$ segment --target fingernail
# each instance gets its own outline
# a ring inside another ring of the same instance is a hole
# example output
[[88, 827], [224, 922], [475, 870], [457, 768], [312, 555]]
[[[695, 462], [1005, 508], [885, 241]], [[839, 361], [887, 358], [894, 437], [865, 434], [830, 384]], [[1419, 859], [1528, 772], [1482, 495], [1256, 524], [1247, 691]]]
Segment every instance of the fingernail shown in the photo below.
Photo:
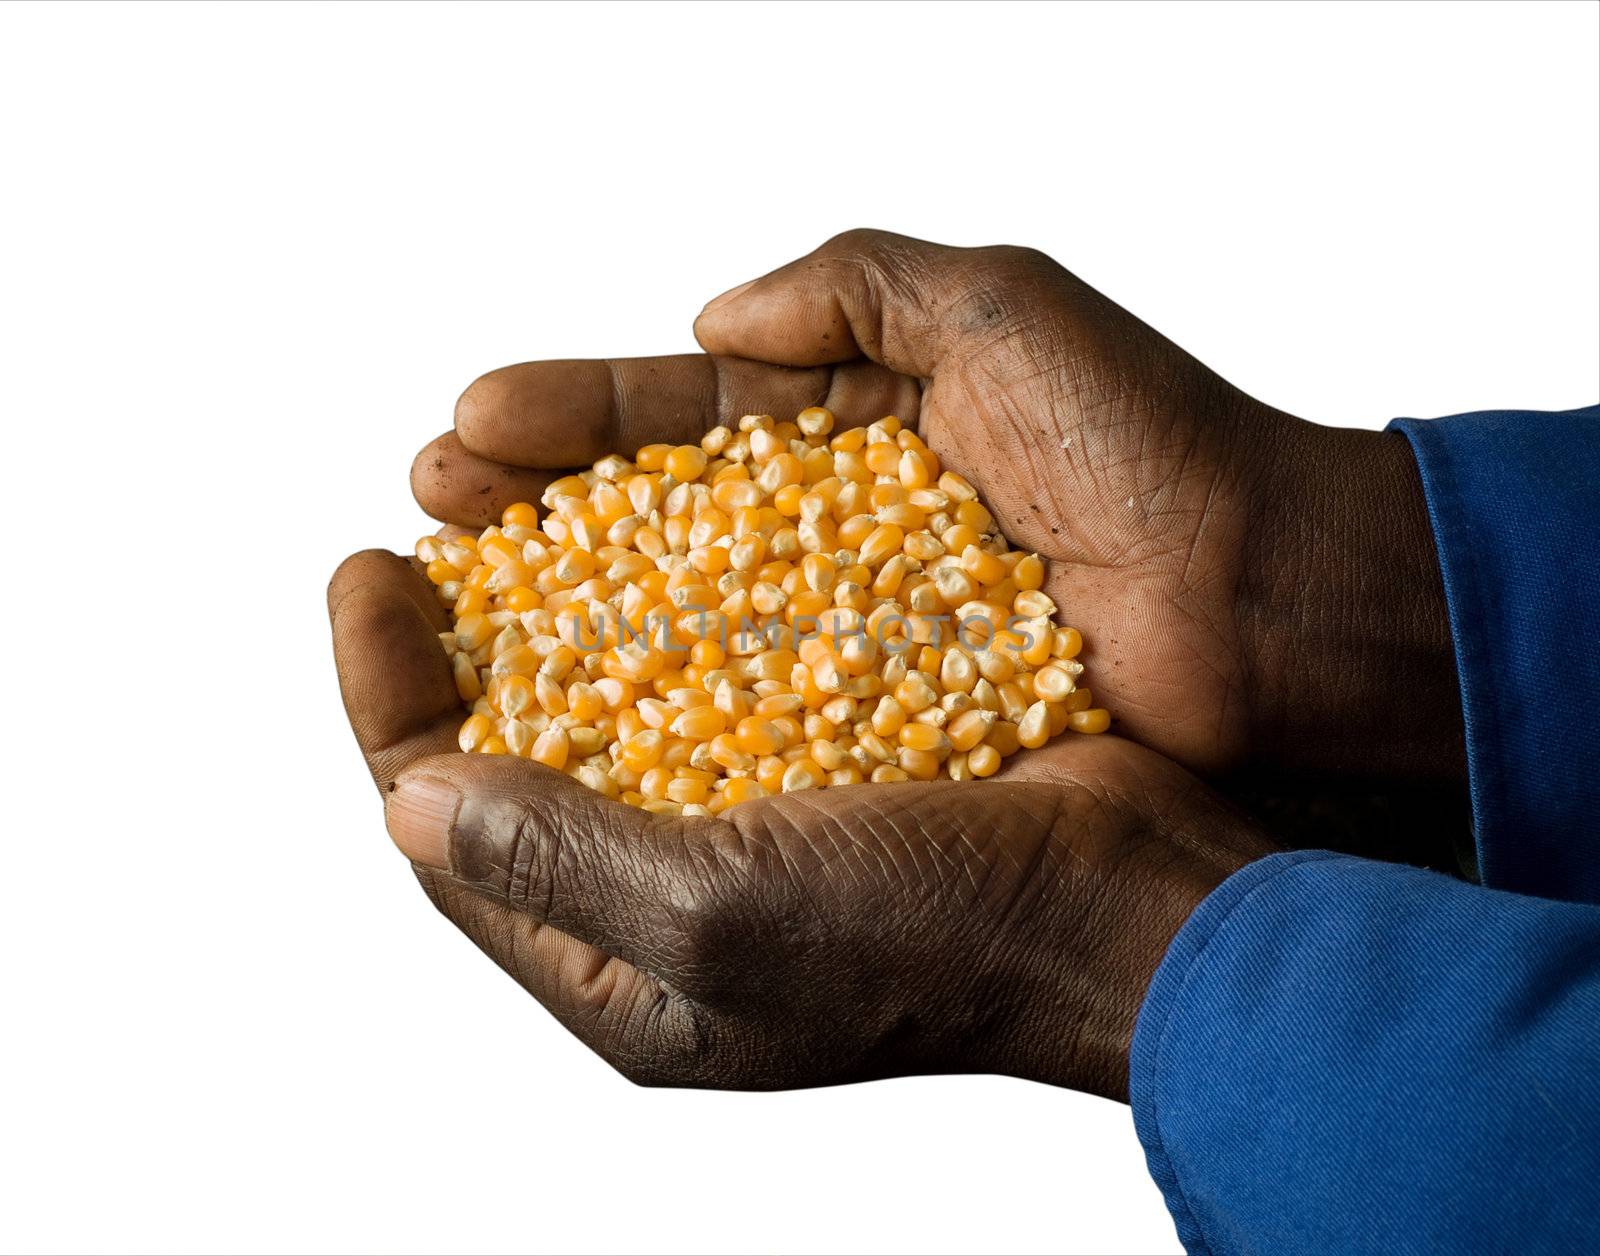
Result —
[[712, 299], [704, 308], [702, 313], [708, 313], [727, 303], [731, 302], [750, 288], [757, 281], [753, 279], [737, 286]]
[[451, 785], [435, 778], [419, 777], [400, 782], [389, 794], [386, 803], [386, 821], [389, 833], [398, 848], [413, 862], [444, 871], [450, 871], [450, 836], [461, 801], [460, 793]]

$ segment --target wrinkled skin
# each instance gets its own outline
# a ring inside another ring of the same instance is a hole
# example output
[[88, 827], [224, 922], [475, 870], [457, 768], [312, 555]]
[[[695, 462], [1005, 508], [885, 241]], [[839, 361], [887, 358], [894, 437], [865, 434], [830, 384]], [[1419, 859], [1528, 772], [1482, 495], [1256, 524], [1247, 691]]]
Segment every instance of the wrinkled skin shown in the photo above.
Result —
[[409, 849], [432, 901], [579, 1037], [639, 1083], [763, 1089], [828, 1084], [908, 1073], [993, 1071], [1125, 1098], [1128, 1048], [1141, 998], [1168, 942], [1201, 899], [1232, 871], [1273, 848], [1253, 825], [1173, 764], [1118, 737], [1072, 737], [1020, 759], [1006, 776], [982, 782], [851, 786], [742, 803], [717, 819], [657, 817], [604, 799], [563, 775], [521, 759], [463, 755], [452, 749], [461, 709], [435, 636], [443, 621], [429, 590], [407, 561], [373, 550], [346, 561], [330, 588], [338, 666], [352, 720], [377, 783], [395, 807], [394, 783], [424, 778], [452, 783], [463, 797], [443, 857]]
[[[855, 232], [709, 305], [695, 325], [705, 356], [516, 365], [480, 378], [459, 401], [455, 429], [420, 453], [412, 473], [417, 500], [440, 520], [480, 528], [566, 470], [651, 441], [690, 442], [713, 423], [825, 404], [849, 425], [895, 413], [980, 489], [1008, 538], [1050, 559], [1048, 590], [1087, 638], [1087, 680], [1127, 737], [1066, 737], [984, 782], [851, 787], [744, 803], [717, 820], [661, 819], [604, 801], [562, 776], [526, 762], [452, 753], [461, 710], [433, 635], [445, 622], [431, 591], [406, 561], [373, 551], [347, 561], [329, 589], [346, 708], [390, 809], [391, 826], [436, 905], [582, 1038], [632, 1078], [657, 1083], [752, 1087], [811, 1085], [915, 1071], [998, 1071], [1122, 1097], [1134, 1017], [1165, 946], [1203, 896], [1238, 866], [1273, 849], [1261, 830], [1187, 774], [1258, 774], [1289, 790], [1298, 772], [1462, 790], [1460, 717], [1441, 589], [1415, 470], [1401, 438], [1315, 427], [1254, 402], [1038, 252], [947, 249], [881, 233]], [[463, 797], [450, 840], [420, 845], [394, 821], [410, 780], [450, 781]]]

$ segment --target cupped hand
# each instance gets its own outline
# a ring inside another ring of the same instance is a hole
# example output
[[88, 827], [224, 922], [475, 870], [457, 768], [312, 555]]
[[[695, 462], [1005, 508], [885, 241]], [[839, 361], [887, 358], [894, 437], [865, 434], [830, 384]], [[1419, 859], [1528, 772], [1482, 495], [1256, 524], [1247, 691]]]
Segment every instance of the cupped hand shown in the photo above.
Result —
[[329, 589], [336, 655], [347, 711], [385, 801], [390, 830], [437, 907], [604, 1059], [638, 1082], [728, 1088], [800, 1087], [927, 1072], [998, 1072], [1125, 1098], [1129, 1041], [1146, 988], [1170, 940], [1201, 899], [1233, 870], [1273, 849], [1254, 826], [1169, 761], [1117, 737], [1070, 738], [1014, 760], [1007, 774], [987, 781], [854, 786], [776, 796], [736, 805], [716, 818], [657, 816], [607, 800], [564, 775], [523, 759], [461, 754], [453, 747], [461, 709], [437, 635], [444, 620], [433, 593], [408, 560], [371, 550], [344, 563]]
[[419, 454], [412, 480], [420, 503], [440, 519], [481, 527], [518, 496], [534, 499], [550, 475], [650, 441], [692, 441], [709, 426], [753, 412], [786, 416], [821, 403], [852, 424], [895, 413], [980, 489], [1008, 539], [1049, 559], [1049, 593], [1085, 635], [1087, 680], [1121, 732], [1207, 775], [1247, 768], [1439, 782], [1458, 792], [1464, 778], [1460, 709], [1443, 594], [1417, 474], [1403, 437], [1307, 424], [1253, 400], [1042, 254], [1019, 248], [954, 249], [866, 230], [839, 236], [811, 255], [712, 301], [695, 324], [707, 356], [522, 364], [481, 377], [457, 404], [456, 429]]

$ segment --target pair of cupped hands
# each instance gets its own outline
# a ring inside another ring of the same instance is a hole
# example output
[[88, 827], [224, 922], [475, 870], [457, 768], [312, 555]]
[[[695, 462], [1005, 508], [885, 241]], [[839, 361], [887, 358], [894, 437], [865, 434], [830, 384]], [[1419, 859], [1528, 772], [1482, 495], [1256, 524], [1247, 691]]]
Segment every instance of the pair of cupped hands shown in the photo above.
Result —
[[[1169, 943], [1203, 898], [1235, 870], [1297, 840], [1229, 799], [1464, 792], [1461, 717], [1441, 583], [1416, 467], [1403, 436], [1316, 426], [1253, 400], [1042, 254], [1022, 247], [954, 248], [859, 230], [709, 303], [694, 324], [703, 354], [632, 360], [535, 362], [496, 370], [473, 383], [457, 404], [454, 430], [426, 446], [412, 469], [415, 496], [441, 522], [479, 529], [562, 474], [650, 442], [686, 443], [749, 412], [788, 416], [819, 403], [853, 426], [893, 413], [979, 488], [1010, 543], [1048, 560], [1047, 591], [1085, 634], [1087, 675], [1114, 733], [1059, 738], [986, 781], [860, 785], [760, 798], [713, 818], [658, 816], [606, 800], [565, 775], [525, 760], [457, 751], [461, 706], [437, 637], [447, 617], [413, 560], [371, 549], [344, 561], [328, 589], [337, 664], [348, 716], [385, 803], [389, 828], [434, 904], [576, 1035], [639, 1083], [736, 1088], [799, 1087], [915, 1073], [995, 1071], [1125, 1099], [1130, 1044], [1141, 1001]], [[1440, 836], [1415, 832], [1376, 853], [1441, 863]]]

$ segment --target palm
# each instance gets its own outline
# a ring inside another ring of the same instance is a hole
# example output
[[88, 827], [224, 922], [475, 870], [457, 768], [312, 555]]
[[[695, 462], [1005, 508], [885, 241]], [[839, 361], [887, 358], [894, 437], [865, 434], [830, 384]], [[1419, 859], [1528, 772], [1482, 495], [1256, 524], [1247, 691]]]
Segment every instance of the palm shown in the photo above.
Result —
[[932, 378], [922, 398], [920, 433], [948, 464], [973, 478], [1010, 541], [1049, 559], [1047, 587], [1068, 620], [1084, 632], [1090, 682], [1128, 734], [1192, 767], [1209, 771], [1228, 766], [1243, 750], [1245, 722], [1239, 642], [1234, 617], [1248, 507], [1192, 397], [1156, 397], [1109, 373], [1105, 361], [1041, 370], [1033, 356], [1009, 341], [979, 347]]
[[[1244, 722], [1234, 609], [1247, 508], [1240, 488], [1231, 482], [1214, 432], [1184, 398], [1159, 399], [1134, 392], [1126, 381], [1107, 379], [1103, 366], [1042, 371], [1014, 348], [1002, 343], [953, 362], [925, 383], [864, 361], [808, 371], [700, 356], [603, 362], [535, 362], [487, 375], [469, 390], [458, 409], [458, 430], [429, 445], [413, 469], [417, 497], [431, 513], [452, 523], [481, 528], [512, 500], [537, 496], [548, 479], [611, 452], [657, 440], [693, 440], [705, 428], [749, 412], [784, 413], [824, 399], [848, 422], [867, 422], [891, 412], [916, 426], [944, 462], [976, 483], [1008, 539], [1049, 559], [1048, 592], [1087, 639], [1088, 680], [1127, 734], [1201, 771], [1228, 766], [1242, 750]], [[1099, 397], [1082, 386], [1088, 376], [1098, 380]]]
[[[1129, 887], [1144, 886], [1129, 909], [1179, 921], [1232, 868], [1267, 849], [1253, 830], [1175, 765], [1119, 737], [1068, 738], [1016, 759], [993, 781], [854, 786], [770, 797], [739, 805], [716, 819], [654, 818], [610, 802], [546, 767], [515, 758], [461, 755], [453, 743], [462, 712], [437, 635], [444, 614], [414, 563], [372, 550], [346, 561], [330, 586], [335, 645], [348, 710], [380, 792], [403, 773], [473, 774], [482, 793], [555, 814], [574, 869], [626, 826], [621, 842], [649, 890], [644, 914], [689, 941], [647, 963], [580, 940], [544, 919], [548, 886], [520, 865], [460, 865], [453, 876], [417, 869], [434, 904], [587, 1043], [639, 1081], [758, 1087], [822, 1084], [887, 1074], [971, 1067], [1056, 1079], [1119, 1095], [1125, 1042], [1097, 1043], [1091, 1060], [1062, 1061], [1062, 1035], [1033, 1036], [1005, 1019], [1062, 997], [1063, 973], [1082, 979], [1086, 965], [1104, 963], [1115, 997], [1134, 1005], [1171, 934], [1128, 928]], [[760, 887], [733, 927], [715, 913], [720, 887]], [[687, 843], [718, 853], [667, 885], [658, 873]], [[623, 905], [601, 892], [587, 907], [625, 923]], [[983, 1052], [964, 1035], [981, 1025]], [[1041, 962], [1037, 939], [1054, 939]]]
[[[641, 1083], [768, 1089], [832, 1084], [911, 1073], [979, 1070], [1049, 1080], [1072, 1076], [1081, 1087], [1120, 1096], [1126, 1042], [1098, 1043], [1081, 1058], [1062, 1058], [1082, 1045], [1029, 1031], [1032, 1010], [1062, 998], [1063, 974], [1104, 966], [1097, 997], [1135, 1005], [1168, 940], [1114, 914], [1129, 884], [1146, 886], [1139, 906], [1153, 917], [1182, 919], [1229, 870], [1266, 850], [1254, 833], [1173, 765], [1125, 741], [1108, 736], [1083, 742], [1069, 755], [1052, 746], [994, 782], [854, 786], [771, 797], [736, 806], [716, 820], [649, 819], [627, 840], [656, 895], [669, 903], [674, 941], [645, 966], [626, 962], [541, 923], [540, 888], [500, 868], [474, 886], [421, 868], [418, 875], [435, 905], [593, 1048]], [[510, 760], [490, 765], [497, 792], [526, 798], [548, 792], [558, 779], [539, 765]], [[716, 859], [692, 861], [693, 877], [664, 884], [662, 869], [684, 845], [720, 852]], [[729, 916], [728, 886], [761, 886], [759, 898]], [[1151, 902], [1149, 885], [1161, 885], [1170, 901]], [[573, 817], [577, 843], [587, 825]]]
[[1050, 559], [1047, 589], [1087, 641], [1088, 680], [1125, 733], [1197, 770], [1216, 774], [1246, 757], [1249, 718], [1238, 618], [1253, 505], [1250, 460], [1280, 416], [1255, 402], [1042, 254], [1018, 249], [950, 250], [876, 232], [850, 233], [759, 283], [732, 307], [709, 306], [696, 325], [697, 337], [717, 356], [531, 364], [493, 372], [469, 388], [457, 410], [457, 431], [426, 450], [414, 475], [419, 499], [441, 519], [481, 527], [509, 500], [536, 492], [544, 481], [530, 469], [557, 471], [653, 441], [693, 441], [707, 428], [751, 412], [786, 416], [809, 404], [825, 404], [848, 423], [865, 423], [891, 413], [913, 424], [944, 462], [976, 483], [1010, 541]]

